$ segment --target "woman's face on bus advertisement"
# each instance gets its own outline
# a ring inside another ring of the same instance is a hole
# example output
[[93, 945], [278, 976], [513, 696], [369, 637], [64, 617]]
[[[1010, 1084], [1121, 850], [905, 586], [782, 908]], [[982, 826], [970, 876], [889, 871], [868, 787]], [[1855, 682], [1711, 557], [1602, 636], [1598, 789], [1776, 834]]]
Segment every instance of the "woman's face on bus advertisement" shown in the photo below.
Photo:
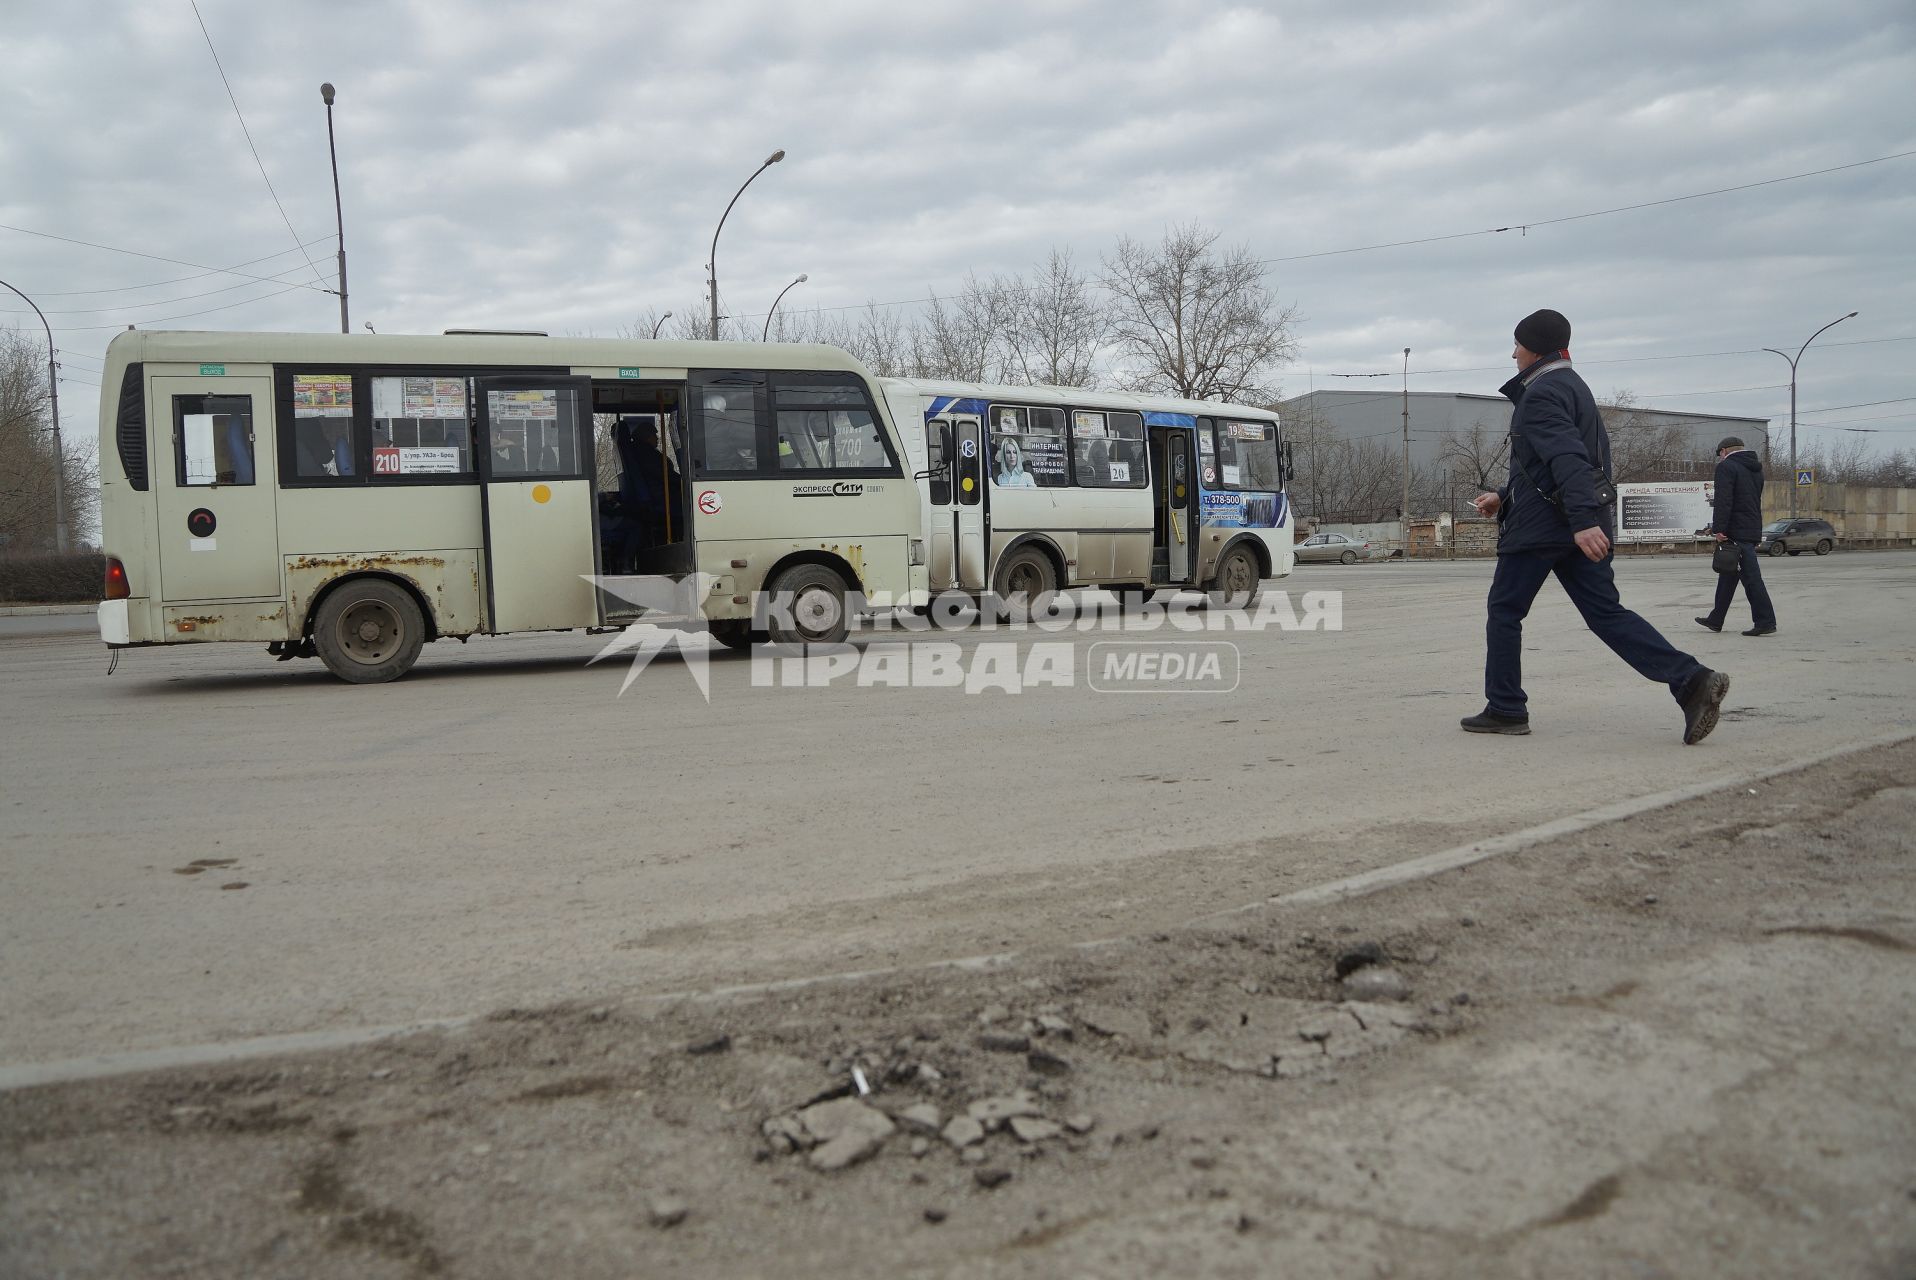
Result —
[[1022, 457], [1021, 448], [1016, 440], [1008, 439], [1002, 442], [1000, 449], [1001, 467], [1006, 473], [1014, 473], [1022, 469]]

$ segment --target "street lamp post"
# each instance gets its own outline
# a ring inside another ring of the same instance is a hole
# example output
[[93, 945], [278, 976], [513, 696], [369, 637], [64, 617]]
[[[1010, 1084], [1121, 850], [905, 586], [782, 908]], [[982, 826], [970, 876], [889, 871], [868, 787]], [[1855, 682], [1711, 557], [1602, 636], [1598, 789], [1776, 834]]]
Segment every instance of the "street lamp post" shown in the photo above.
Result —
[[660, 316], [656, 320], [650, 335], [652, 339], [657, 339], [659, 331], [665, 320], [671, 318], [674, 313], [668, 310]]
[[346, 255], [343, 242], [343, 207], [340, 196], [332, 111], [335, 95], [334, 85], [324, 82], [320, 88], [327, 115], [329, 149], [335, 198], [338, 242], [337, 261], [341, 333], [350, 333]]
[[1798, 509], [1797, 491], [1796, 448], [1797, 406], [1797, 368], [1801, 357], [1817, 336], [1845, 320], [1859, 315], [1858, 311], [1853, 311], [1825, 325], [1810, 336], [1799, 350], [1795, 358], [1776, 348], [1763, 348], [1767, 352], [1778, 354], [1789, 362], [1791, 369], [1790, 394], [1790, 518], [1795, 519]]
[[1408, 358], [1412, 351], [1406, 347], [1403, 351], [1404, 361], [1403, 403], [1402, 488], [1402, 528], [1404, 543], [1403, 552], [1405, 560], [1409, 558], [1410, 546], [1410, 474], [1408, 388]]
[[767, 168], [783, 160], [786, 154], [782, 148], [770, 155], [741, 186], [727, 206], [714, 233], [708, 264], [710, 299], [709, 338], [715, 342], [718, 338], [718, 289], [716, 273], [716, 246], [725, 221], [737, 200], [756, 177]]
[[64, 496], [64, 454], [61, 435], [57, 389], [58, 378], [57, 361], [52, 332], [44, 314], [32, 300], [14, 286], [4, 281], [0, 282], [6, 287], [27, 302], [41, 320], [46, 331], [49, 348], [48, 366], [50, 407], [54, 450], [54, 494], [55, 546], [57, 551], [63, 553], [67, 550], [67, 535]]
[[808, 280], [808, 274], [800, 274], [780, 292], [767, 314], [763, 331], [761, 341], [769, 341], [769, 327], [780, 301], [791, 288]]

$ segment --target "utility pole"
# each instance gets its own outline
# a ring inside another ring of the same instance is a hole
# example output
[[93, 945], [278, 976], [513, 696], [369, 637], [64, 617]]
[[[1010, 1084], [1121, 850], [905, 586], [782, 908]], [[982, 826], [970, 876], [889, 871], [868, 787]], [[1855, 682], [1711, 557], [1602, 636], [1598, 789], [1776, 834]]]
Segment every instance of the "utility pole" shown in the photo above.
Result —
[[347, 270], [346, 255], [343, 243], [343, 207], [340, 196], [332, 109], [335, 97], [335, 89], [331, 83], [323, 83], [321, 87], [322, 99], [326, 107], [329, 147], [336, 208], [338, 290], [340, 306], [341, 334], [350, 333], [348, 303]]
[[1403, 351], [1404, 362], [1403, 401], [1402, 501], [1402, 524], [1404, 543], [1404, 558], [1410, 558], [1410, 472], [1408, 382], [1408, 358], [1412, 350], [1406, 347]]
[[1810, 336], [1794, 358], [1781, 350], [1770, 348], [1762, 349], [1767, 352], [1777, 354], [1789, 362], [1791, 369], [1790, 394], [1790, 518], [1796, 518], [1798, 511], [1796, 452], [1797, 422], [1797, 373], [1800, 360], [1816, 337], [1842, 321], [1857, 316], [1859, 312], [1853, 311], [1825, 325]]

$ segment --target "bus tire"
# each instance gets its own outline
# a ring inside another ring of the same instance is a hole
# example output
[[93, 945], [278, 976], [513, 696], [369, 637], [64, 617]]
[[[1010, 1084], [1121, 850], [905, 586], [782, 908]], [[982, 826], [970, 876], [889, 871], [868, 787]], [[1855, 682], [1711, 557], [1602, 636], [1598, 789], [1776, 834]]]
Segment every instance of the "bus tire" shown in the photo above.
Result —
[[1261, 577], [1257, 558], [1247, 546], [1239, 545], [1228, 548], [1219, 561], [1214, 574], [1212, 598], [1214, 603], [1227, 608], [1244, 608], [1249, 606], [1256, 597]]
[[316, 613], [312, 642], [325, 666], [338, 678], [356, 684], [384, 683], [397, 679], [413, 667], [425, 639], [425, 624], [417, 603], [405, 589], [384, 579], [366, 577], [349, 580], [329, 592]]
[[711, 620], [709, 627], [711, 635], [728, 649], [749, 653], [754, 643], [765, 643], [768, 638], [768, 632], [753, 629], [750, 619]]
[[1057, 590], [1057, 576], [1050, 558], [1036, 546], [1027, 545], [1010, 552], [1000, 563], [996, 577], [995, 594], [1006, 607], [1013, 607], [1014, 596], [1024, 595], [1025, 600], [1024, 610], [1027, 617], [1034, 615], [1043, 607], [1043, 601]]
[[844, 579], [832, 569], [822, 565], [802, 563], [782, 571], [770, 585], [769, 595], [780, 608], [773, 609], [764, 635], [774, 644], [835, 644], [843, 642], [849, 634], [849, 610]]

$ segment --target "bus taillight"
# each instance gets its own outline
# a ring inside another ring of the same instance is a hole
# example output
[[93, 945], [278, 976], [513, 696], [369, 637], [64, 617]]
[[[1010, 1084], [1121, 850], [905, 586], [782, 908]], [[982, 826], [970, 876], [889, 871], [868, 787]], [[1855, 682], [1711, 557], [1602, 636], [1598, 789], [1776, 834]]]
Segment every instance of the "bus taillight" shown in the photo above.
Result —
[[110, 600], [131, 598], [130, 582], [123, 563], [116, 557], [106, 557], [104, 598]]

